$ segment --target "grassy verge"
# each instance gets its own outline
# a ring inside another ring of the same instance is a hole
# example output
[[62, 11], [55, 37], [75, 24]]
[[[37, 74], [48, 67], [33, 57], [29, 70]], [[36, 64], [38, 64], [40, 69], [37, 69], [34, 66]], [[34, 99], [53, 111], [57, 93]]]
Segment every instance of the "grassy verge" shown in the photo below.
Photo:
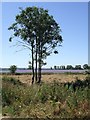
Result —
[[3, 116], [17, 117], [28, 118], [26, 117], [39, 118], [68, 118], [79, 117], [77, 118], [85, 117], [85, 116], [89, 117], [89, 106], [90, 96], [89, 98], [90, 92], [90, 77], [86, 78], [86, 80], [82, 81], [81, 81], [77, 79], [76, 82], [68, 83], [59, 83], [56, 81], [55, 81], [52, 83], [41, 83], [40, 85], [36, 84], [29, 86], [26, 84], [21, 83], [20, 81], [13, 78], [11, 78], [3, 77], [2, 80], [2, 112]]

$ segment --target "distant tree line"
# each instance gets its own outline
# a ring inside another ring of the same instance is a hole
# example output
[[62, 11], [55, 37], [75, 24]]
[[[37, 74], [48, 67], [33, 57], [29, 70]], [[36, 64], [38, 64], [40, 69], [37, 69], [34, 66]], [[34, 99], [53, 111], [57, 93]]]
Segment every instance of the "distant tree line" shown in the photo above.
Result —
[[[90, 66], [88, 64], [84, 64], [81, 68], [81, 65], [75, 65], [75, 67], [71, 66], [73, 65], [68, 65], [65, 67], [64, 65], [58, 66], [54, 66], [54, 70], [55, 69], [59, 70], [57, 69], [64, 70], [81, 70], [85, 69], [83, 70], [90, 69]], [[52, 70], [52, 67], [51, 68]]]

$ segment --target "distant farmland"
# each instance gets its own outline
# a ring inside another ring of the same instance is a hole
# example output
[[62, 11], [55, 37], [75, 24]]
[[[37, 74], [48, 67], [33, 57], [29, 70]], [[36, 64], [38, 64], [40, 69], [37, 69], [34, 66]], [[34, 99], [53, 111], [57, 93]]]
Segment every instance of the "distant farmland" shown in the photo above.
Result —
[[[87, 70], [62, 70], [48, 69], [42, 69], [42, 73], [83, 73]], [[16, 73], [32, 73], [32, 70], [24, 69], [18, 69], [17, 68]], [[1, 71], [0, 69], [0, 73], [9, 73], [11, 72], [7, 69], [2, 69]]]

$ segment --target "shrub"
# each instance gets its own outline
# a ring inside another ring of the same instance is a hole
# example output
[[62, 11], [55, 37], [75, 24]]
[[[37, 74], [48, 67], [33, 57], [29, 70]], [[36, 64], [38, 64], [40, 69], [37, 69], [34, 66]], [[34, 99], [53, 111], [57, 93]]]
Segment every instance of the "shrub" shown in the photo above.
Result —
[[17, 71], [17, 66], [13, 65], [11, 65], [9, 69], [12, 74], [15, 74], [16, 69]]

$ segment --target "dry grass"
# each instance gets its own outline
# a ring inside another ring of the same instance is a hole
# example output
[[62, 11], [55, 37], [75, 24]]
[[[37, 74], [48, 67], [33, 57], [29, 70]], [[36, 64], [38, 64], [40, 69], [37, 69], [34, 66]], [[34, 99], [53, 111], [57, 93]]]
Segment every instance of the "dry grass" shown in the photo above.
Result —
[[[42, 78], [46, 83], [44, 83], [41, 85], [34, 84], [34, 85], [25, 87], [27, 86], [25, 84], [21, 84], [20, 82], [21, 81], [23, 82], [30, 83], [31, 81], [31, 75], [8, 75], [4, 75], [4, 77], [6, 76], [7, 78], [3, 78], [2, 80], [3, 82], [2, 86], [3, 90], [2, 99], [3, 99], [2, 110], [2, 114], [5, 118], [10, 117], [16, 117], [31, 118], [29, 117], [36, 118], [71, 118], [76, 117], [78, 118], [87, 116], [88, 117], [90, 112], [89, 109], [89, 98], [88, 96], [90, 92], [89, 87], [89, 83], [88, 86], [83, 86], [82, 88], [82, 83], [79, 89], [77, 85], [76, 88], [77, 86], [76, 90], [74, 90], [72, 85], [69, 87], [63, 85], [65, 84], [60, 84], [57, 82], [53, 82], [55, 80], [59, 80], [57, 81], [64, 82], [68, 81], [70, 82], [75, 80], [76, 78], [84, 80], [84, 79], [86, 76], [87, 75], [80, 74], [74, 75], [76, 74], [52, 74], [50, 75], [43, 75]], [[11, 77], [19, 79], [20, 81], [17, 81], [18, 80], [8, 78], [8, 77]], [[49, 84], [47, 83], [52, 82], [54, 83], [53, 84]]]
[[[84, 80], [85, 79], [87, 75], [83, 74], [44, 74], [46, 75], [42, 75], [42, 81], [46, 83], [47, 81], [49, 83], [54, 81], [63, 82], [61, 83], [66, 82], [64, 83], [68, 82], [71, 82], [76, 80], [76, 78], [81, 79], [79, 80]], [[2, 75], [3, 76], [8, 77], [12, 77], [21, 81], [21, 82], [31, 84], [32, 75]], [[1, 77], [1, 74], [0, 76]]]

